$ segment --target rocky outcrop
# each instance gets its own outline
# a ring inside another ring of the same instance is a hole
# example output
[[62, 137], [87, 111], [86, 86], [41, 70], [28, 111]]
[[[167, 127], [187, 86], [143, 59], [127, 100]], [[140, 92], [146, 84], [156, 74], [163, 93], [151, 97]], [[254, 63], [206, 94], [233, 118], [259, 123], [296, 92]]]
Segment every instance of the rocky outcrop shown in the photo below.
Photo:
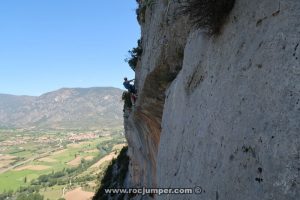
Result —
[[144, 196], [143, 199], [216, 199], [237, 199], [254, 200], [259, 199], [294, 200], [299, 198], [300, 142], [300, 76], [299, 49], [300, 27], [299, 16], [300, 4], [298, 0], [275, 1], [268, 0], [258, 1], [236, 0], [233, 8], [217, 36], [209, 34], [205, 29], [191, 26], [187, 16], [180, 14], [181, 1], [140, 1], [140, 5], [139, 16], [142, 32], [142, 43], [143, 53], [136, 69], [136, 78], [139, 98], [134, 109], [125, 121], [126, 137], [129, 145], [130, 167], [130, 187], [137, 187], [192, 188], [200, 186], [203, 193], [183, 196], [179, 195]]
[[127, 146], [125, 146], [120, 152], [117, 158], [112, 160], [110, 164], [108, 166], [100, 183], [100, 187], [93, 197], [93, 200], [101, 200], [122, 199], [127, 199], [129, 198], [127, 194], [123, 193], [112, 193], [114, 192], [108, 193], [110, 192], [104, 191], [108, 188], [123, 188], [126, 183], [126, 179], [128, 171], [128, 168], [129, 158], [127, 155]]

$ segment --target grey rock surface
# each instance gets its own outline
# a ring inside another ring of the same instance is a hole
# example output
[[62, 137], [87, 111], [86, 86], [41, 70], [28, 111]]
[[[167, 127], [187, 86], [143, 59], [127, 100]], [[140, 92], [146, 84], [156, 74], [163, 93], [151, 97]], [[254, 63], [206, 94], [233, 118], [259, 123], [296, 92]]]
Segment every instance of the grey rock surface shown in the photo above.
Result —
[[[183, 195], [167, 195], [155, 196], [154, 199], [221, 200], [293, 200], [300, 199], [300, 74], [300, 0], [275, 1], [271, 0], [237, 0], [233, 9], [219, 36], [208, 36], [202, 28], [196, 30], [187, 25], [184, 18], [176, 15], [177, 4], [172, 1], [156, 2], [151, 11], [146, 11], [146, 22], [142, 26], [142, 32], [144, 52], [136, 76], [139, 87], [139, 98], [136, 108], [126, 122], [126, 130], [133, 166], [130, 173], [135, 177], [132, 185], [171, 188], [193, 188], [198, 186], [203, 189], [201, 194]], [[177, 74], [161, 84], [153, 85], [166, 76], [173, 73]], [[146, 196], [141, 199], [153, 199]], [[178, 49], [182, 49], [183, 57]]]

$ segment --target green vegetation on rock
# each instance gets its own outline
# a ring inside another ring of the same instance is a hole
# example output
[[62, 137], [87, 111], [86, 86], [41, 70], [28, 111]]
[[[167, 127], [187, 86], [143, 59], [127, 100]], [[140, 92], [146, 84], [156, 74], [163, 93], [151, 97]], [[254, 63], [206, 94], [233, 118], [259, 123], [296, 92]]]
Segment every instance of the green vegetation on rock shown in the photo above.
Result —
[[[105, 193], [105, 189], [114, 188], [122, 188], [124, 187], [124, 183], [128, 170], [129, 161], [129, 157], [127, 156], [127, 152], [128, 148], [126, 145], [121, 151], [119, 155], [116, 159], [112, 160], [111, 164], [108, 166], [106, 171], [105, 172], [104, 176], [101, 181], [99, 190], [98, 190], [93, 199], [94, 200], [108, 200], [110, 195], [117, 195], [115, 194], [107, 194]], [[124, 194], [120, 194], [118, 198], [118, 199], [122, 199], [124, 198]]]

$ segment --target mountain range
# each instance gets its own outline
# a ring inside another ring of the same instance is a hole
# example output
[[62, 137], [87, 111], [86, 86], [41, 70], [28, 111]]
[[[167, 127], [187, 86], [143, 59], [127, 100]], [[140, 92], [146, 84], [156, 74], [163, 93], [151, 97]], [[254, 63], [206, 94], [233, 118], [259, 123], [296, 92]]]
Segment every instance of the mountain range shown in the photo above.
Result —
[[92, 88], [64, 88], [38, 96], [19, 96], [4, 94], [0, 94], [0, 127], [13, 128], [49, 129], [97, 129], [106, 127], [110, 127], [122, 125], [123, 120], [122, 113], [123, 102], [121, 100], [122, 89], [120, 89], [109, 87], [96, 87]]

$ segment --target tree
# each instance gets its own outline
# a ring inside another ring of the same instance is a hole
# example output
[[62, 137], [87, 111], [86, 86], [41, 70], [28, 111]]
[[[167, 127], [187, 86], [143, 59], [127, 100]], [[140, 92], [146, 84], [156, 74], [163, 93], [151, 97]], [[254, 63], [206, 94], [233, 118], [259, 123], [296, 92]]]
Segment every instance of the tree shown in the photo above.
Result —
[[139, 39], [137, 43], [138, 43], [138, 46], [134, 48], [133, 49], [128, 51], [128, 52], [130, 55], [130, 57], [126, 58], [125, 61], [125, 63], [126, 61], [134, 72], [137, 65], [138, 61], [140, 58], [142, 54], [142, 52], [143, 52], [141, 39]]

